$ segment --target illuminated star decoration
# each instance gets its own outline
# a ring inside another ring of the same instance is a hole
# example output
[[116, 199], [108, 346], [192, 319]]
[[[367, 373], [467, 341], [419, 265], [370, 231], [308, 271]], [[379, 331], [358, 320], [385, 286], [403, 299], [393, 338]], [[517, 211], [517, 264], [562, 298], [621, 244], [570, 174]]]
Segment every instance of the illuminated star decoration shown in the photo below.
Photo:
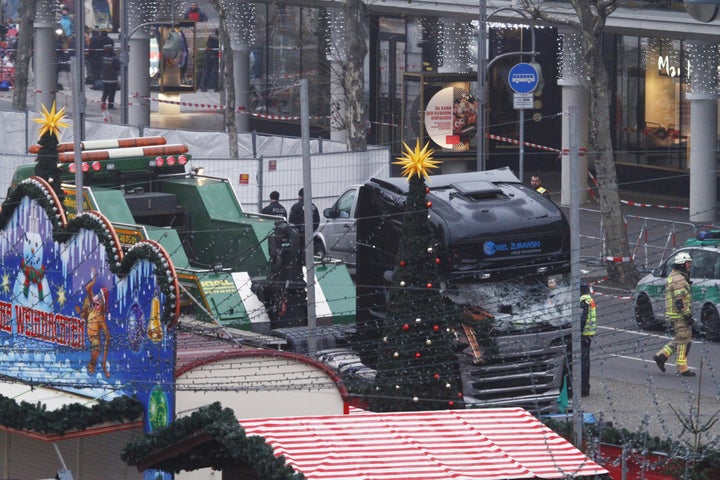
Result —
[[414, 150], [409, 147], [405, 142], [403, 145], [405, 150], [402, 156], [397, 158], [398, 161], [392, 163], [402, 166], [402, 175], [408, 178], [408, 182], [413, 176], [424, 177], [427, 181], [430, 170], [436, 168], [440, 161], [434, 160], [432, 156], [434, 150], [430, 148], [428, 143], [421, 149], [418, 139]]
[[0, 286], [1, 290], [6, 293], [10, 291], [10, 279], [8, 274], [7, 273], [3, 273], [2, 278], [2, 282]]
[[39, 133], [39, 137], [42, 137], [45, 133], [49, 133], [55, 136], [59, 141], [60, 128], [65, 128], [69, 126], [69, 124], [63, 121], [65, 114], [65, 106], [58, 111], [56, 111], [56, 105], [54, 101], [51, 109], [49, 112], [45, 106], [46, 105], [42, 105], [42, 117], [33, 119], [33, 121], [41, 125]]

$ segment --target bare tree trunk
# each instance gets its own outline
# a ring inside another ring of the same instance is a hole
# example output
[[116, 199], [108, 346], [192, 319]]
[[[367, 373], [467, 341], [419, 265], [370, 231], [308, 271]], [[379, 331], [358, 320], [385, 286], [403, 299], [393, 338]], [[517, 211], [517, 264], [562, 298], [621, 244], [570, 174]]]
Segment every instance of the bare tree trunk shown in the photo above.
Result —
[[345, 93], [346, 111], [347, 145], [351, 151], [361, 151], [367, 149], [367, 132], [366, 123], [367, 117], [364, 87], [364, 60], [367, 53], [365, 23], [365, 6], [361, 0], [345, 0], [344, 8], [345, 18], [346, 52], [346, 63], [343, 81]]
[[535, 18], [539, 18], [558, 25], [568, 25], [580, 33], [583, 54], [587, 68], [586, 76], [589, 80], [587, 86], [590, 95], [589, 136], [589, 151], [596, 168], [604, 238], [608, 256], [630, 261], [607, 261], [608, 278], [619, 286], [629, 288], [634, 286], [637, 280], [637, 273], [634, 263], [630, 257], [630, 250], [623, 218], [611, 138], [610, 103], [608, 74], [603, 60], [602, 49], [602, 41], [607, 18], [617, 7], [617, 0], [569, 0], [578, 16], [578, 21], [556, 18], [544, 14], [541, 9], [543, 1], [534, 0], [521, 0], [522, 7]]
[[27, 0], [19, 3], [19, 9], [20, 19], [18, 32], [16, 58], [15, 61], [15, 76], [13, 84], [13, 93], [12, 108], [16, 111], [27, 111], [27, 92], [29, 77], [29, 70], [32, 57], [33, 47], [33, 26], [37, 5], [37, 0]]
[[226, 100], [224, 113], [225, 125], [228, 135], [230, 158], [239, 158], [238, 136], [235, 113], [236, 106], [234, 76], [234, 66], [231, 42], [227, 24], [227, 12], [223, 1], [217, 0], [210, 0], [210, 4], [216, 9], [219, 17], [219, 34], [222, 56], [221, 60], [223, 80], [224, 95]]
[[610, 103], [608, 74], [604, 62], [601, 46], [607, 18], [616, 8], [615, 2], [604, 2], [604, 8], [595, 8], [586, 0], [571, 0], [581, 22], [583, 51], [588, 68], [590, 100], [590, 120], [589, 151], [592, 152], [597, 173], [598, 188], [603, 226], [603, 233], [608, 255], [614, 258], [621, 258], [630, 261], [607, 261], [607, 271], [609, 279], [621, 286], [629, 288], [633, 287], [637, 280], [637, 273], [634, 263], [630, 257], [630, 249], [624, 224], [611, 139]]
[[[610, 115], [609, 84], [606, 70], [603, 61], [602, 56], [599, 52], [586, 59], [592, 61], [589, 74], [591, 80], [590, 91], [591, 95], [589, 149], [593, 153], [597, 177], [604, 237], [608, 256], [615, 258], [621, 258], [628, 261], [607, 261], [607, 271], [609, 279], [624, 287], [633, 287], [637, 281], [637, 273], [634, 263], [630, 257], [630, 250], [623, 218], [610, 132]], [[599, 37], [595, 46], [599, 45]]]

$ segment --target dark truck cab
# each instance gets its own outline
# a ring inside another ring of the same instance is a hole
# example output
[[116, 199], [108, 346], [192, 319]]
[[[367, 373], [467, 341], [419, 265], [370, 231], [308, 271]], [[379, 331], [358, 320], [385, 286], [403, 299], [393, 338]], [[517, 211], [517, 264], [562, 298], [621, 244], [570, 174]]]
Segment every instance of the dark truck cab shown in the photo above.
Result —
[[[466, 307], [476, 319], [457, 333], [465, 402], [472, 406], [518, 405], [535, 412], [553, 411], [569, 362], [571, 331], [571, 300], [568, 280], [570, 269], [570, 241], [569, 224], [558, 206], [522, 183], [508, 168], [488, 171], [431, 176], [428, 181], [429, 219], [436, 229], [441, 288], [446, 299]], [[386, 289], [393, 277], [409, 185], [405, 178], [373, 178], [357, 189], [354, 211], [356, 235], [357, 336], [359, 345], [370, 345], [379, 340], [387, 300]], [[480, 351], [474, 339], [483, 318], [492, 318], [492, 337], [496, 347], [493, 356]], [[374, 362], [372, 352], [359, 353], [363, 364], [372, 367]], [[325, 213], [333, 217], [333, 207]]]

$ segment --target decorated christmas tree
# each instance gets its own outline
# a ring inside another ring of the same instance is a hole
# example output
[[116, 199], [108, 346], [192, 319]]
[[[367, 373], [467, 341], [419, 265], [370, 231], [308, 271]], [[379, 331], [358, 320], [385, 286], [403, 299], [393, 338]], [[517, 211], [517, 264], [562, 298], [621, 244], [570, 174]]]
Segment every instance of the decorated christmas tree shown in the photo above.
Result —
[[438, 162], [434, 160], [427, 144], [422, 149], [418, 140], [414, 149], [404, 144], [404, 153], [395, 163], [402, 166], [402, 174], [408, 179], [409, 187], [403, 224], [403, 235], [400, 241], [379, 351], [375, 389], [370, 400], [370, 409], [374, 411], [407, 411], [464, 408], [458, 361], [453, 349], [454, 329], [460, 327], [461, 315], [456, 306], [445, 303], [439, 289], [438, 265], [439, 260], [434, 249], [435, 232], [429, 218], [432, 206], [427, 197], [428, 189], [426, 182], [430, 170], [437, 167]]
[[37, 156], [37, 162], [35, 168], [35, 175], [42, 178], [47, 181], [62, 203], [64, 195], [62, 188], [60, 176], [61, 172], [58, 166], [58, 146], [59, 142], [60, 128], [64, 128], [69, 125], [63, 121], [65, 117], [65, 111], [64, 107], [57, 112], [55, 103], [54, 101], [50, 112], [43, 104], [42, 108], [43, 112], [41, 117], [33, 120], [37, 123], [41, 125], [38, 143], [40, 147]]

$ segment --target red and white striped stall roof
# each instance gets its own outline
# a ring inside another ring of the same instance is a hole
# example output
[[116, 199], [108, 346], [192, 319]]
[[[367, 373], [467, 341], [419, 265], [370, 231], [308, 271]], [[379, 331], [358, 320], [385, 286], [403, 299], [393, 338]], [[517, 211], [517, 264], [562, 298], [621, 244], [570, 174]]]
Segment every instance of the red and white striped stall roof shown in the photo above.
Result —
[[276, 456], [284, 455], [286, 462], [310, 480], [418, 480], [449, 479], [480, 480], [538, 478], [571, 478], [604, 474], [606, 470], [591, 460], [567, 441], [522, 408], [484, 409], [383, 413], [353, 413], [349, 415], [286, 417], [239, 420], [248, 435], [261, 435], [273, 449]]

